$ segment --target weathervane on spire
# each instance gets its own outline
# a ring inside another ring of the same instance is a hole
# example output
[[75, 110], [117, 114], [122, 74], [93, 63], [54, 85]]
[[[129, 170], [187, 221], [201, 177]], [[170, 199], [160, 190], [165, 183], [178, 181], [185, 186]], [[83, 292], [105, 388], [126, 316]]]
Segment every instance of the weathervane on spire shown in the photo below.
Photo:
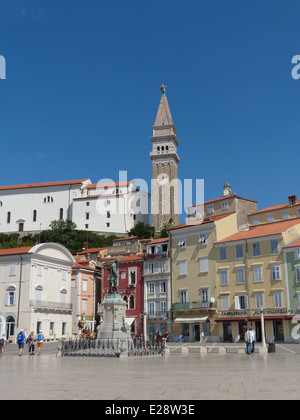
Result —
[[161, 90], [163, 95], [167, 94], [166, 93], [166, 90], [167, 86], [165, 84], [161, 84], [160, 89]]

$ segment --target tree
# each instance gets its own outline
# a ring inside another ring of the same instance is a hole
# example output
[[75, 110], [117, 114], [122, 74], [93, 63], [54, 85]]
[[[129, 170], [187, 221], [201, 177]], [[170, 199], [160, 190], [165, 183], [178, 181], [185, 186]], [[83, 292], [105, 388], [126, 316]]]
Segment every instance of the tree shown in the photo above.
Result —
[[148, 224], [144, 224], [144, 223], [139, 221], [129, 232], [129, 236], [136, 236], [139, 238], [144, 239], [148, 239], [155, 236], [155, 227]]

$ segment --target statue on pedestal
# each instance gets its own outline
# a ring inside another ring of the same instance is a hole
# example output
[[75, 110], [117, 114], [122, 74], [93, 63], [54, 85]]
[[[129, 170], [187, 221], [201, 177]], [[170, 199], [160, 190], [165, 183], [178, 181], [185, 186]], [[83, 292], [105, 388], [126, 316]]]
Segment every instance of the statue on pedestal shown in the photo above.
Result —
[[[116, 294], [116, 293], [120, 294], [120, 293], [118, 289], [118, 277], [119, 277], [118, 273], [119, 259], [117, 258], [111, 265], [109, 269], [108, 268], [109, 274], [108, 279], [107, 279], [110, 284], [110, 294]], [[113, 292], [113, 289], [115, 289], [115, 292]]]

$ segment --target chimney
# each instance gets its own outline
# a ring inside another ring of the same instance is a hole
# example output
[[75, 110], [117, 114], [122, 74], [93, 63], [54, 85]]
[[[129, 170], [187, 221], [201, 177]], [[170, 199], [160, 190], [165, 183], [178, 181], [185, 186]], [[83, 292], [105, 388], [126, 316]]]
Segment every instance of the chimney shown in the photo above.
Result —
[[292, 195], [288, 197], [289, 202], [289, 206], [292, 206], [297, 204], [297, 197], [296, 195]]
[[83, 251], [87, 251], [88, 244], [89, 243], [85, 242], [84, 241], [82, 249]]

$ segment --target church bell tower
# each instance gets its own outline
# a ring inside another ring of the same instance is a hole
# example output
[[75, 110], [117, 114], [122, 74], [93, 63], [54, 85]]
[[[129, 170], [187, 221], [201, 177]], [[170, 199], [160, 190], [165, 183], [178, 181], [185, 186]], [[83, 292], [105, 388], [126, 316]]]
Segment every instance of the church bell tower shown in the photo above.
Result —
[[166, 87], [163, 83], [161, 87], [162, 94], [155, 122], [153, 127], [153, 137], [151, 137], [152, 145], [152, 151], [150, 155], [152, 162], [152, 179], [151, 200], [152, 226], [155, 226], [158, 233], [164, 225], [172, 223], [173, 227], [179, 224], [178, 178], [177, 170], [180, 160], [177, 152], [177, 148], [179, 142], [176, 136], [177, 132], [173, 122], [166, 94]]

